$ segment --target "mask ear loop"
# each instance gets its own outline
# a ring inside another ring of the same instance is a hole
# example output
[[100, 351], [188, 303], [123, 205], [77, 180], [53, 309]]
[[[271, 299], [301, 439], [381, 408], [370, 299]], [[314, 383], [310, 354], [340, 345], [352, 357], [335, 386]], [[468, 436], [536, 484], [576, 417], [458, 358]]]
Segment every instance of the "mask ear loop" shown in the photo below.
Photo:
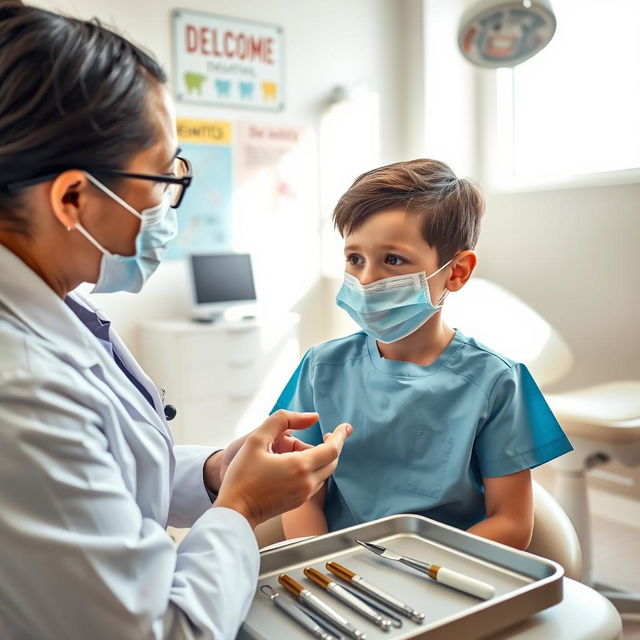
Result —
[[449, 265], [452, 263], [455, 258], [455, 256], [452, 258], [446, 263], [439, 268], [434, 272], [425, 278], [427, 279], [427, 280], [431, 278], [436, 275], [443, 270]]
[[78, 221], [75, 226], [76, 229], [81, 232], [81, 234], [105, 255], [113, 255], [103, 246], [92, 236], [88, 232]]
[[442, 295], [438, 301], [434, 306], [438, 307], [440, 309], [442, 308], [444, 301], [448, 295], [450, 290], [446, 289], [445, 290]]
[[[106, 194], [131, 213], [141, 220], [143, 219], [141, 215], [137, 211], [121, 198], [98, 180], [88, 172], [83, 172], [89, 181], [95, 186]], [[76, 223], [74, 228], [81, 232], [83, 236], [105, 255], [111, 256], [112, 254], [102, 245], [84, 228], [80, 222]]]
[[141, 220], [143, 219], [143, 216], [130, 205], [111, 190], [103, 184], [88, 172], [84, 172], [86, 176], [90, 181], [95, 186], [105, 193], [131, 213]]
[[[442, 308], [444, 301], [449, 294], [449, 290], [445, 287], [445, 289], [442, 295], [438, 301], [434, 306], [440, 309]], [[431, 278], [443, 270], [453, 262], [456, 256], [455, 256], [447, 262], [426, 278], [427, 280]]]

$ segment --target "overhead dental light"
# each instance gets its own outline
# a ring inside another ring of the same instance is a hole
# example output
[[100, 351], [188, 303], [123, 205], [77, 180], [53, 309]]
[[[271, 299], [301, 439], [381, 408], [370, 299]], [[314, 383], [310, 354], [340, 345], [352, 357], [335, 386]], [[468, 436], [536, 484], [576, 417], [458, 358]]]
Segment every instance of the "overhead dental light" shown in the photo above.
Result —
[[530, 58], [543, 49], [551, 41], [556, 29], [556, 19], [549, 0], [480, 0], [468, 9], [461, 18], [458, 33], [458, 45], [463, 55], [472, 63], [479, 66], [496, 68], [515, 66]]

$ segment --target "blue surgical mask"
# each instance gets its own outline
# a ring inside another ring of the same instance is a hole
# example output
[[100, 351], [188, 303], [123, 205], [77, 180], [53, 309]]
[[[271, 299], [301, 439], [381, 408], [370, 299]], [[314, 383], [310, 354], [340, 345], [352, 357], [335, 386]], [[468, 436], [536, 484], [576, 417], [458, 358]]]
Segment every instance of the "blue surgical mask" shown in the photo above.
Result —
[[136, 240], [136, 250], [133, 256], [124, 256], [111, 253], [96, 240], [79, 222], [75, 227], [103, 253], [99, 277], [91, 293], [107, 293], [119, 291], [138, 292], [160, 264], [169, 243], [177, 234], [177, 219], [175, 210], [170, 208], [170, 198], [168, 194], [158, 205], [139, 212], [90, 174], [86, 173], [87, 178], [96, 186], [130, 212], [141, 220], [140, 227]]
[[431, 301], [428, 280], [448, 266], [452, 259], [429, 276], [424, 272], [400, 275], [376, 281], [367, 285], [362, 285], [357, 278], [345, 272], [343, 283], [336, 297], [337, 305], [346, 311], [367, 334], [384, 343], [395, 342], [413, 333], [424, 324], [440, 309], [448, 291], [445, 292], [435, 305]]

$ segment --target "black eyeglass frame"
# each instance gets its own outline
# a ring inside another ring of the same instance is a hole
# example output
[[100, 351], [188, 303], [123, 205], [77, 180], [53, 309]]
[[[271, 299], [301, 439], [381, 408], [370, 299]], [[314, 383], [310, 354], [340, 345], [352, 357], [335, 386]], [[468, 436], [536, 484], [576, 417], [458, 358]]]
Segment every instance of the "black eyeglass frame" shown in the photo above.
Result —
[[[178, 156], [176, 159], [180, 160], [185, 164], [187, 172], [185, 176], [180, 177], [163, 174], [144, 174], [108, 169], [86, 169], [86, 171], [92, 175], [110, 175], [129, 178], [146, 180], [150, 181], [181, 185], [183, 187], [178, 200], [175, 205], [171, 205], [172, 208], [176, 209], [180, 206], [185, 194], [193, 179], [192, 166], [190, 162], [186, 158]], [[10, 191], [14, 191], [53, 179], [59, 175], [63, 170], [42, 176], [18, 181], [6, 184], [6, 188]]]

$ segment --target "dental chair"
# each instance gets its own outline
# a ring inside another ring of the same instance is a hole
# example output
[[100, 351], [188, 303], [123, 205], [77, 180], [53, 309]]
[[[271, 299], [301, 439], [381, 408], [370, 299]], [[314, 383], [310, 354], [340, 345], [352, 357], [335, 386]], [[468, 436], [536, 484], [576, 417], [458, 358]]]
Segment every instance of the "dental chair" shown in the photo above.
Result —
[[[575, 580], [580, 580], [582, 571], [582, 560], [579, 541], [570, 520], [552, 496], [538, 483], [534, 481], [533, 486], [534, 510], [534, 525], [532, 539], [527, 551], [552, 560], [563, 566], [566, 576]], [[260, 549], [270, 546], [285, 540], [280, 515], [256, 527], [256, 536]]]
[[[640, 594], [628, 593], [594, 580], [592, 565], [591, 523], [589, 511], [586, 476], [587, 471], [613, 458], [628, 466], [640, 466], [640, 379], [604, 383], [564, 393], [544, 394], [549, 405], [573, 444], [575, 450], [551, 463], [555, 470], [554, 495], [572, 522], [580, 542], [583, 564], [581, 581], [601, 591], [621, 613], [640, 613]], [[473, 277], [462, 290], [449, 296], [443, 310], [444, 321], [508, 357], [526, 364], [539, 386], [543, 388], [565, 375], [571, 367], [572, 358], [567, 344], [543, 318], [521, 300], [495, 283]]]

